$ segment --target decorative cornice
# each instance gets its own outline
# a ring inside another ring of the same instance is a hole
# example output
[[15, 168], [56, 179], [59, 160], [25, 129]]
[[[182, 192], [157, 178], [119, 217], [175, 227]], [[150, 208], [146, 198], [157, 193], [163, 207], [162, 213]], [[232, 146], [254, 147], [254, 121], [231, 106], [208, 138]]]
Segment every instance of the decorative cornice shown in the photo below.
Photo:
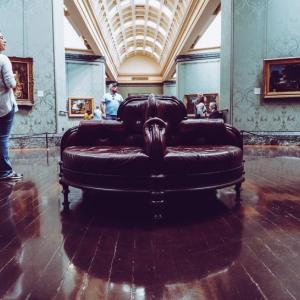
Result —
[[145, 76], [150, 77], [159, 77], [162, 75], [159, 73], [146, 73], [148, 72], [143, 73], [139, 72], [141, 73], [127, 73], [129, 72], [125, 73], [126, 72], [122, 73], [121, 72], [117, 75], [119, 75], [119, 77], [125, 76], [136, 77], [140, 76], [145, 77]]
[[66, 61], [71, 61], [69, 60], [76, 61], [94, 62], [100, 62], [105, 63], [105, 58], [103, 56], [95, 55], [87, 55], [75, 53], [66, 53], [65, 56]]
[[167, 81], [163, 81], [163, 85], [172, 85], [176, 84], [176, 80], [165, 80]]
[[157, 86], [161, 87], [162, 85], [162, 83], [144, 83], [140, 82], [134, 83], [133, 82], [129, 83], [120, 83], [122, 82], [118, 83], [119, 88], [120, 87], [129, 86]]
[[191, 61], [200, 60], [218, 59], [220, 58], [220, 52], [209, 52], [205, 53], [189, 54], [183, 55], [179, 55], [176, 59], [176, 63], [181, 62]]

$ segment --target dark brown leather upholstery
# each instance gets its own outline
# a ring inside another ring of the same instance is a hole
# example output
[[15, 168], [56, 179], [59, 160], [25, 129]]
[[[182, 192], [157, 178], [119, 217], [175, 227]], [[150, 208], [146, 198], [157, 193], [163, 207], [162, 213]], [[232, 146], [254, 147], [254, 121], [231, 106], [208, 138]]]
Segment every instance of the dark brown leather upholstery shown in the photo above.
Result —
[[147, 174], [151, 163], [148, 154], [147, 156], [141, 147], [115, 146], [111, 146], [101, 145], [101, 147], [97, 146], [72, 146], [67, 148], [63, 153], [63, 167], [70, 170], [79, 170], [83, 173], [106, 174], [130, 174], [134, 169], [137, 174]]
[[61, 182], [66, 190], [68, 185], [86, 189], [144, 192], [170, 192], [186, 190], [216, 189], [230, 185], [240, 185], [244, 179], [242, 139], [239, 132], [228, 124], [224, 124], [223, 120], [187, 119], [183, 103], [174, 97], [152, 97], [129, 97], [119, 107], [117, 121], [82, 121], [79, 126], [68, 130], [63, 136], [61, 146]]

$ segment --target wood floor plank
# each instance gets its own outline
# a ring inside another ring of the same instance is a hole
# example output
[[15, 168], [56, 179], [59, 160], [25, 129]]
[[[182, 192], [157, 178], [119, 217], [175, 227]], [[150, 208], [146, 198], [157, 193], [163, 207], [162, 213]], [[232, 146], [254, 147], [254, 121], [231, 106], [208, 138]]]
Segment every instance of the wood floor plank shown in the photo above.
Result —
[[58, 182], [58, 151], [13, 151], [14, 168], [24, 174], [24, 180], [10, 187], [7, 183], [0, 183], [0, 299], [173, 299], [219, 299], [223, 300], [248, 299], [300, 299], [300, 229], [300, 187], [298, 180], [300, 172], [296, 166], [300, 165], [300, 149], [279, 147], [245, 147], [246, 181], [243, 185], [242, 194], [243, 202], [241, 208], [232, 208], [229, 204], [234, 193], [224, 191], [218, 195], [219, 200], [212, 195], [183, 198], [182, 203], [168, 202], [162, 223], [155, 223], [148, 219], [150, 207], [133, 205], [109, 206], [110, 196], [82, 195], [81, 191], [72, 188], [70, 194], [71, 205], [69, 214], [61, 214], [61, 188]]
[[249, 246], [245, 245], [242, 255], [240, 257], [239, 261], [245, 271], [248, 275], [251, 280], [258, 288], [263, 293], [263, 298], [272, 299], [276, 300], [277, 299], [296, 299], [294, 295], [289, 291], [273, 273], [259, 258], [253, 251]]

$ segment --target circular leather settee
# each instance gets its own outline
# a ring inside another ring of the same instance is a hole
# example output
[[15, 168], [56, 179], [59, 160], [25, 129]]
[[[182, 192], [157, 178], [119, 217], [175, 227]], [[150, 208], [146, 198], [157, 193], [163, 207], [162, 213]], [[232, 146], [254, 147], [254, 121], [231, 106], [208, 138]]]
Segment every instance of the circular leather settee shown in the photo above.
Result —
[[154, 196], [181, 191], [212, 190], [229, 186], [234, 184], [237, 192], [237, 200], [239, 200], [240, 186], [244, 179], [242, 138], [238, 130], [229, 125], [224, 123], [222, 119], [187, 119], [186, 109], [181, 101], [174, 97], [152, 95], [148, 98], [144, 96], [127, 98], [119, 107], [117, 120], [90, 121], [82, 121], [79, 126], [71, 128], [63, 135], [61, 144], [60, 181], [63, 187], [64, 203], [68, 208], [68, 187], [72, 186], [85, 190], [94, 190], [142, 193], [150, 193]]

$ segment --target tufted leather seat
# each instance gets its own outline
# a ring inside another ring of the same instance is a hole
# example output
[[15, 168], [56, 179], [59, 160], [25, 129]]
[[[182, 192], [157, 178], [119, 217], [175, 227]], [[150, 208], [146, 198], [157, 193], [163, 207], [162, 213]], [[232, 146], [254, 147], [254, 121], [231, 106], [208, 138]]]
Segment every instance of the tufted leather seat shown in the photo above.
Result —
[[81, 172], [100, 174], [130, 174], [134, 168], [136, 173], [141, 174], [150, 173], [148, 172], [151, 162], [148, 156], [144, 153], [142, 148], [138, 147], [118, 146], [102, 146], [100, 147], [96, 146], [92, 147], [88, 146], [84, 147], [72, 146], [66, 149], [63, 153], [64, 168], [72, 170], [81, 170]]
[[183, 146], [169, 147], [167, 152], [163, 159], [162, 169], [166, 174], [173, 173], [178, 173], [182, 174], [187, 173], [193, 173], [198, 174], [200, 169], [200, 173], [207, 172], [214, 172], [231, 169], [241, 166], [243, 158], [242, 151], [241, 149], [233, 146], [221, 145], [223, 146], [211, 146], [208, 145], [204, 146]]
[[80, 125], [69, 130], [64, 134], [61, 144], [61, 170], [60, 174], [65, 196], [65, 202], [67, 206], [68, 185], [84, 189], [160, 193], [190, 190], [216, 189], [235, 184], [238, 198], [241, 183], [244, 179], [243, 156], [243, 146], [240, 134], [236, 129], [220, 120], [187, 119], [184, 104], [174, 97], [129, 97], [119, 107], [117, 121], [82, 121]]

